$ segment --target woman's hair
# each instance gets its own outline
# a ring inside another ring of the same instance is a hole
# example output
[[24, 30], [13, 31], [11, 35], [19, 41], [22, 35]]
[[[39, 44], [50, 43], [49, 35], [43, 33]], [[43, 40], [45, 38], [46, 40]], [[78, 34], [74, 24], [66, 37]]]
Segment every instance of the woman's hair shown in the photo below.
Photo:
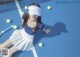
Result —
[[[41, 20], [41, 16], [38, 16], [37, 21], [36, 27], [33, 29], [33, 32], [36, 32], [39, 28], [38, 24], [41, 23], [42, 23]], [[27, 13], [23, 19], [24, 20], [22, 26], [23, 27], [26, 25], [29, 18], [29, 14]], [[34, 5], [40, 8], [40, 5], [38, 4], [33, 3], [28, 6]]]
[[28, 6], [34, 5], [40, 8], [41, 8], [39, 4], [35, 3], [32, 3]]

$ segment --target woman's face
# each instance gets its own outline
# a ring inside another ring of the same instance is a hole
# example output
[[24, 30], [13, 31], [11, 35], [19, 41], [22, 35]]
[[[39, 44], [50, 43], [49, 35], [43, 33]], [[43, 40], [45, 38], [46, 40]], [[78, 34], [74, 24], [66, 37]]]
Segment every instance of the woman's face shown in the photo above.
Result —
[[29, 14], [29, 18], [33, 20], [35, 20], [36, 19], [37, 21], [38, 15]]

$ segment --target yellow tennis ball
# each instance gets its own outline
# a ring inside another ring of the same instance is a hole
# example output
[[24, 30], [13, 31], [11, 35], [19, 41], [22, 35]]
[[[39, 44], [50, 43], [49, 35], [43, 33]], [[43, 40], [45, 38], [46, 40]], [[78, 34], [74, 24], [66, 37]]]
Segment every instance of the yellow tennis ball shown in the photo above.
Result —
[[50, 6], [48, 6], [47, 9], [50, 10], [53, 8]]
[[24, 15], [24, 12], [21, 12], [22, 15]]
[[7, 19], [6, 21], [7, 23], [11, 23], [11, 19]]
[[25, 6], [25, 9], [28, 9], [28, 6]]
[[18, 27], [19, 26], [15, 25], [14, 24], [13, 29], [17, 29]]
[[39, 43], [39, 47], [43, 47], [45, 45], [43, 43]]

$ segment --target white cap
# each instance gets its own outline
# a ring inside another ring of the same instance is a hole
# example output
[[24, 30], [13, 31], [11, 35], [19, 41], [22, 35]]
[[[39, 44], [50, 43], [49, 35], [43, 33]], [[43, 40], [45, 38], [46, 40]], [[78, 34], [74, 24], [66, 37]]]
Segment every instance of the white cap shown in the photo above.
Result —
[[41, 16], [41, 10], [38, 6], [32, 5], [33, 6], [29, 6], [28, 9], [29, 11], [28, 12], [29, 14], [33, 14], [36, 15]]

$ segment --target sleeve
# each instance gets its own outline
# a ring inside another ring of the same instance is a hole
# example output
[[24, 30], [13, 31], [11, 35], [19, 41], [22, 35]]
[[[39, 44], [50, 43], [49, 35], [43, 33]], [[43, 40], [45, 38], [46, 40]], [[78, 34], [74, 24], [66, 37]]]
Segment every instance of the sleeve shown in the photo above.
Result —
[[44, 24], [42, 23], [39, 24], [39, 29], [43, 29], [44, 28]]

